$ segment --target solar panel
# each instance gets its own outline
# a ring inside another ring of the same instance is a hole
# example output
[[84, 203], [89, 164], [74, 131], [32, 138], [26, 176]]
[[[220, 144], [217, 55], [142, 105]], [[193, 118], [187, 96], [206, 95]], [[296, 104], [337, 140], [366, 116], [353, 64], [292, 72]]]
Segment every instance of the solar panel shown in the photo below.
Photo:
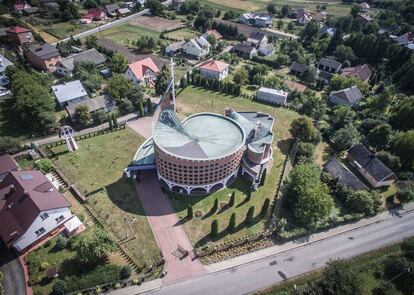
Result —
[[23, 180], [33, 180], [34, 178], [32, 174], [27, 174], [28, 173], [24, 174], [20, 174], [20, 178]]

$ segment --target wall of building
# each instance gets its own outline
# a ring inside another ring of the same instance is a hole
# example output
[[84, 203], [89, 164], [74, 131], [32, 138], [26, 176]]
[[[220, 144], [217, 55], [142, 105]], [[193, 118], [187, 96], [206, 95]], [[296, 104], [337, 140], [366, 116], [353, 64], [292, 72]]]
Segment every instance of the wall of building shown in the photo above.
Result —
[[284, 105], [286, 104], [287, 96], [284, 96], [270, 93], [266, 92], [259, 91], [257, 94], [257, 99], [261, 101], [267, 102], [280, 105]]

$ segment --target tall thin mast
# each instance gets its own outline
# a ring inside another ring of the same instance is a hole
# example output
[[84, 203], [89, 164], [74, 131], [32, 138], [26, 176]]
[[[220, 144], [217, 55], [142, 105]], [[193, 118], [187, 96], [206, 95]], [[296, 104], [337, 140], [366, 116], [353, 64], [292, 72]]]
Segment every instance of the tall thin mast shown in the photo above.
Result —
[[175, 87], [174, 74], [174, 70], [173, 59], [171, 56], [170, 62], [171, 60], [170, 69], [170, 73], [172, 86], [172, 90], [173, 104], [174, 111], [176, 111], [176, 100]]

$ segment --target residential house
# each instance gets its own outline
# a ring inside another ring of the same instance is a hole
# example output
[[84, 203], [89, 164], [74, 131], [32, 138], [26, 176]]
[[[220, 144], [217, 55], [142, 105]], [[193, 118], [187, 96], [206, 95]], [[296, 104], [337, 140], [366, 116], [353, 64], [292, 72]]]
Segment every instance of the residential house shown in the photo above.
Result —
[[369, 15], [365, 14], [361, 14], [356, 18], [359, 20], [365, 25], [367, 25], [373, 21], [373, 17], [372, 19]]
[[269, 88], [261, 87], [258, 91], [256, 96], [257, 100], [262, 101], [269, 103], [281, 105], [285, 105], [287, 100], [288, 93], [282, 90], [278, 90]]
[[273, 54], [275, 49], [274, 50], [274, 46], [271, 44], [266, 44], [262, 46], [261, 46], [258, 51], [259, 55], [263, 56], [267, 56]]
[[22, 14], [23, 16], [24, 9], [30, 8], [31, 6], [24, 1], [17, 1], [13, 6], [12, 11], [16, 14], [21, 16]]
[[317, 69], [316, 79], [322, 81], [325, 85], [330, 83], [330, 81], [333, 75], [332, 73], [322, 70]]
[[35, 68], [43, 71], [52, 72], [56, 71], [56, 65], [61, 59], [59, 52], [55, 47], [50, 44], [46, 43], [41, 45], [37, 45], [30, 47], [26, 53], [26, 57], [29, 63]]
[[335, 27], [331, 27], [324, 24], [325, 25], [321, 25], [319, 36], [321, 37], [325, 35], [326, 34], [331, 38], [336, 34], [337, 28]]
[[5, 86], [9, 84], [9, 80], [6, 75], [5, 72], [7, 67], [12, 65], [14, 64], [2, 55], [0, 55], [0, 86]]
[[105, 63], [106, 59], [104, 55], [103, 55], [94, 48], [75, 54], [69, 56], [61, 59], [56, 65], [56, 73], [63, 75], [71, 75], [74, 68], [76, 62], [91, 62], [98, 66]]
[[209, 78], [213, 78], [218, 80], [222, 80], [226, 78], [228, 75], [229, 64], [216, 60], [210, 60], [203, 63], [203, 64], [199, 66], [200, 74], [205, 77]]
[[196, 38], [194, 38], [185, 43], [183, 47], [183, 52], [187, 54], [188, 55], [201, 59], [205, 57], [209, 52], [210, 46], [211, 46], [209, 42], [202, 36]]
[[114, 100], [108, 95], [103, 95], [97, 97], [88, 99], [78, 102], [66, 106], [66, 110], [70, 119], [71, 119], [75, 124], [77, 120], [76, 115], [76, 108], [82, 105], [86, 106], [90, 114], [94, 114], [100, 111], [102, 111], [106, 113], [111, 111], [114, 109], [115, 105]]
[[327, 12], [325, 11], [319, 11], [313, 14], [312, 15], [312, 19], [318, 22], [325, 22], [327, 18]]
[[106, 19], [107, 17], [105, 11], [99, 8], [90, 8], [85, 15], [81, 18], [80, 22], [83, 23], [89, 23], [92, 21], [102, 21]]
[[175, 55], [180, 53], [183, 51], [183, 47], [186, 42], [187, 41], [183, 40], [171, 44], [167, 46], [165, 50], [165, 54], [168, 56], [175, 56]]
[[340, 105], [344, 105], [353, 106], [359, 103], [363, 98], [363, 96], [361, 92], [357, 86], [353, 86], [348, 88], [337, 91], [334, 91], [330, 93], [330, 100], [333, 104]]
[[371, 76], [372, 76], [372, 72], [369, 66], [370, 65], [365, 64], [364, 65], [360, 65], [355, 67], [342, 68], [341, 73], [342, 76], [349, 77], [356, 77], [363, 81], [368, 82]]
[[240, 23], [245, 24], [251, 24], [253, 22], [254, 18], [254, 14], [249, 12], [248, 13], [244, 13], [240, 15], [239, 19]]
[[171, 4], [171, 8], [175, 10], [178, 10], [181, 5], [181, 4], [185, 2], [185, 0], [172, 0]]
[[414, 42], [414, 33], [410, 32], [408, 32], [400, 36], [394, 38], [394, 41], [398, 43], [396, 44], [402, 45], [406, 45], [410, 43]]
[[300, 92], [302, 93], [306, 91], [307, 87], [304, 85], [300, 83], [293, 81], [289, 80], [285, 82], [286, 87], [290, 89], [288, 90]]
[[52, 86], [52, 90], [55, 96], [60, 107], [64, 107], [78, 102], [87, 100], [89, 98], [86, 91], [79, 80], [68, 82], [61, 84]]
[[117, 12], [119, 8], [120, 7], [116, 4], [108, 4], [110, 5], [106, 5], [105, 4], [104, 9], [108, 16], [113, 16], [111, 17], [117, 16]]
[[298, 24], [302, 25], [306, 24], [312, 20], [312, 17], [310, 13], [308, 12], [303, 8], [299, 8], [294, 11], [294, 15]]
[[245, 13], [241, 15], [239, 19], [240, 23], [253, 25], [257, 27], [268, 27], [272, 25], [272, 17], [269, 15], [262, 13], [252, 13], [248, 12], [250, 13]]
[[0, 236], [6, 246], [20, 252], [44, 239], [50, 233], [61, 226], [73, 216], [70, 210], [70, 204], [45, 176], [39, 171], [15, 171], [9, 172], [0, 184]]
[[18, 26], [12, 26], [14, 27], [7, 28], [5, 31], [10, 41], [15, 44], [19, 46], [34, 42], [34, 38], [30, 30], [29, 29]]
[[121, 17], [131, 13], [131, 10], [128, 8], [119, 8], [117, 11], [117, 16], [120, 16]]
[[369, 10], [370, 9], [370, 5], [368, 3], [364, 2], [360, 3], [358, 5], [361, 10], [365, 12]]
[[393, 171], [386, 166], [383, 162], [364, 146], [362, 144], [358, 144], [350, 149], [348, 152], [347, 159], [352, 166], [363, 176], [365, 180], [369, 182], [371, 186], [375, 188], [387, 186], [391, 185], [397, 178]]
[[143, 83], [147, 86], [154, 86], [155, 82], [159, 70], [157, 66], [151, 57], [147, 57], [147, 58], [137, 61], [128, 65], [128, 67], [125, 72], [125, 78], [133, 83], [139, 85], [137, 84]]
[[333, 178], [337, 180], [350, 190], [357, 191], [366, 190], [368, 189], [358, 177], [352, 172], [342, 163], [335, 157], [333, 157], [324, 165], [324, 170], [330, 174]]
[[245, 42], [243, 43], [239, 43], [232, 47], [231, 52], [233, 52], [237, 54], [239, 56], [244, 58], [251, 59], [258, 54], [257, 49], [250, 44], [250, 43]]
[[0, 182], [4, 181], [3, 180], [10, 171], [17, 171], [19, 170], [19, 166], [17, 162], [15, 161], [13, 157], [8, 154], [2, 154], [4, 155], [0, 155]]
[[301, 76], [307, 71], [309, 67], [305, 64], [300, 63], [293, 61], [290, 67], [290, 73], [297, 76]]
[[25, 16], [29, 16], [35, 14], [39, 12], [39, 8], [37, 7], [30, 7], [28, 8], [24, 8], [23, 13]]
[[223, 38], [222, 36], [217, 30], [213, 29], [208, 29], [203, 35], [203, 37], [207, 40], [208, 40], [208, 36], [214, 36], [216, 40], [219, 40]]
[[249, 36], [247, 39], [247, 43], [250, 43], [251, 45], [252, 46], [258, 48], [263, 46], [267, 44], [268, 40], [268, 39], [265, 33], [260, 31], [253, 31]]
[[318, 63], [317, 67], [321, 70], [326, 71], [330, 73], [338, 73], [341, 68], [342, 64], [339, 62], [332, 59], [326, 58], [321, 58]]

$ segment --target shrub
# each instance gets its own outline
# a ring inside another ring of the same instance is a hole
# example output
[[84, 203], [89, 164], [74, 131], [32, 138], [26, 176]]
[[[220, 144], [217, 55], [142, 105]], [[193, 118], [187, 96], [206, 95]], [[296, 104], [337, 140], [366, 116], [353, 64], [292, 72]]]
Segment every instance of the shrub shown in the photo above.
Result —
[[188, 204], [187, 211], [187, 217], [188, 219], [192, 219], [193, 217], [193, 209], [191, 205], [192, 204]]
[[45, 270], [49, 268], [49, 263], [47, 262], [42, 262], [40, 265], [40, 270], [44, 271]]
[[218, 232], [218, 222], [216, 219], [212, 221], [211, 226], [211, 231], [210, 235], [213, 239], [214, 238], [217, 236]]
[[234, 232], [236, 223], [236, 213], [233, 212], [230, 218], [228, 228], [227, 227], [228, 232]]
[[61, 280], [57, 280], [53, 286], [53, 294], [56, 295], [64, 295], [66, 293], [67, 289], [67, 285], [65, 281]]
[[68, 241], [69, 240], [65, 237], [61, 236], [60, 235], [57, 239], [55, 246], [56, 249], [58, 250], [62, 250], [67, 247]]
[[255, 206], [251, 206], [248, 210], [246, 216], [245, 222], [249, 225], [252, 224], [253, 221], [254, 207]]
[[123, 280], [129, 278], [131, 276], [132, 270], [130, 266], [128, 265], [126, 265], [122, 267], [120, 271], [120, 279]]
[[398, 199], [402, 204], [410, 202], [414, 200], [414, 192], [408, 189], [403, 189], [401, 190], [399, 189], [396, 194], [396, 196]]
[[53, 166], [52, 162], [48, 159], [44, 158], [45, 159], [40, 159], [35, 162], [34, 165], [35, 169], [40, 170], [44, 173], [49, 173], [53, 170]]
[[51, 240], [49, 240], [45, 242], [43, 246], [45, 248], [49, 247], [51, 244]]

